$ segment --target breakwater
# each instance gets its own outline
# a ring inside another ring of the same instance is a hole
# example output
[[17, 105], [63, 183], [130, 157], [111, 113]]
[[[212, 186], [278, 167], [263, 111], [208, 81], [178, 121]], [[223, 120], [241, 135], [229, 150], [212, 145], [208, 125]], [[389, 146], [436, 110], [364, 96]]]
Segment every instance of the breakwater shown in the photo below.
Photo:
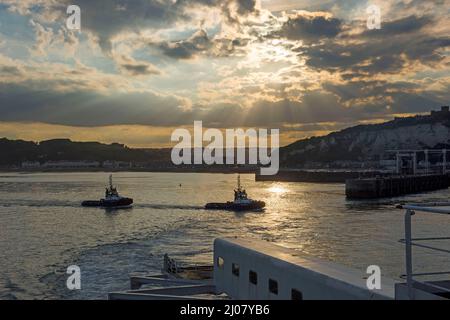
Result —
[[281, 170], [275, 175], [268, 175], [264, 176], [257, 173], [255, 176], [255, 181], [266, 181], [289, 182], [301, 182], [324, 183], [345, 183], [349, 179], [356, 179], [362, 177], [371, 177], [383, 175], [383, 173], [376, 171], [362, 171], [318, 170]]
[[394, 197], [409, 194], [431, 191], [448, 188], [450, 184], [449, 174], [433, 174], [431, 175], [419, 175], [399, 176], [381, 177], [357, 179], [348, 179], [346, 182], [346, 196], [350, 199], [364, 199], [390, 197]]

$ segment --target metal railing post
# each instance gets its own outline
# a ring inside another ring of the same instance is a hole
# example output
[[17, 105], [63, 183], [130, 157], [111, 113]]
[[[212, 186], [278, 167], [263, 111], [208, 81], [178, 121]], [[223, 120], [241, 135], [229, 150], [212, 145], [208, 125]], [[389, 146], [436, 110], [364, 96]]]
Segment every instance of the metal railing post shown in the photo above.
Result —
[[415, 214], [414, 210], [407, 209], [405, 215], [405, 243], [406, 265], [406, 275], [407, 281], [408, 295], [409, 299], [414, 300], [413, 284], [413, 280], [412, 259], [412, 235], [411, 220], [411, 216]]

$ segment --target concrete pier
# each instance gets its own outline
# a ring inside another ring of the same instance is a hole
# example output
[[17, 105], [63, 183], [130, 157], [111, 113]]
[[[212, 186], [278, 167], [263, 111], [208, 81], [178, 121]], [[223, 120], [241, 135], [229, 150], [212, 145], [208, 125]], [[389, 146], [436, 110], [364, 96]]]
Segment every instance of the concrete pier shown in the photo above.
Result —
[[255, 175], [255, 181], [266, 181], [289, 182], [297, 182], [320, 183], [345, 183], [346, 180], [351, 179], [355, 179], [362, 176], [365, 177], [371, 177], [379, 175], [383, 175], [383, 173], [379, 171], [373, 171], [339, 170], [341, 171], [333, 170], [296, 170], [282, 169], [275, 175], [266, 175], [268, 176], [261, 175], [257, 172]]
[[403, 195], [436, 190], [448, 188], [450, 184], [450, 180], [448, 174], [436, 174], [432, 175], [420, 175], [400, 176], [382, 177], [362, 179], [350, 179], [346, 181], [346, 196], [350, 199], [364, 199], [390, 197], [394, 197]]

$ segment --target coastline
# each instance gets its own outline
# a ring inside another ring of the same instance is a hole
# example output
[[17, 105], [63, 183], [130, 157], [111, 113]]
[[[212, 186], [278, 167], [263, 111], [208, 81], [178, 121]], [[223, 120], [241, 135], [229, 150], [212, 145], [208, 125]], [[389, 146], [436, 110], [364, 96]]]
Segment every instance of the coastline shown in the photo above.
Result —
[[94, 172], [115, 173], [119, 172], [166, 173], [199, 173], [222, 174], [255, 174], [255, 182], [288, 182], [311, 183], [344, 183], [348, 179], [355, 179], [361, 177], [370, 177], [387, 175], [385, 172], [373, 170], [341, 169], [304, 169], [282, 168], [276, 175], [268, 176], [260, 175], [258, 168], [226, 167], [216, 167], [194, 167], [188, 168], [184, 167], [170, 168], [45, 168], [47, 169], [39, 168], [0, 168], [0, 173], [19, 173], [23, 174], [42, 173], [73, 173]]
[[144, 172], [167, 173], [207, 173], [230, 174], [242, 173], [255, 174], [257, 170], [253, 169], [237, 168], [228, 169], [220, 168], [205, 168], [201, 169], [197, 168], [163, 168], [159, 169], [151, 168], [52, 168], [46, 169], [38, 168], [40, 169], [6, 168], [0, 168], [0, 173], [71, 173], [94, 172], [103, 172], [107, 173], [122, 172]]

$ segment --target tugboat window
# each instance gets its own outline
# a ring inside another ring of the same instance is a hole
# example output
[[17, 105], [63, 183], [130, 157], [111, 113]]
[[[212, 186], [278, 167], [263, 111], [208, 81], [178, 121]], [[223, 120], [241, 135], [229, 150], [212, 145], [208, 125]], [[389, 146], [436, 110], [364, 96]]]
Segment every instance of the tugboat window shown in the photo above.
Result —
[[303, 296], [301, 291], [294, 289], [292, 289], [291, 292], [291, 300], [303, 300]]
[[257, 273], [253, 271], [249, 271], [249, 282], [255, 285], [257, 285]]
[[224, 265], [224, 259], [222, 257], [218, 257], [217, 260], [217, 266], [221, 269], [223, 269]]
[[278, 295], [278, 285], [277, 281], [273, 280], [274, 279], [269, 279], [269, 291], [274, 294], [277, 295]]
[[234, 263], [232, 265], [232, 274], [238, 277], [239, 277], [239, 265]]

